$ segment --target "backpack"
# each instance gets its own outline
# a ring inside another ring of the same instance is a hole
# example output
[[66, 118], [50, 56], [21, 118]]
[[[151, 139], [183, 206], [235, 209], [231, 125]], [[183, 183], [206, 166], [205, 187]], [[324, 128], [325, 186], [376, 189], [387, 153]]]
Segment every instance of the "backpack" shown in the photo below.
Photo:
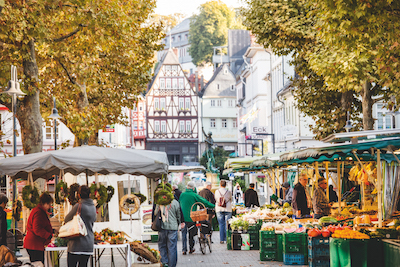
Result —
[[[226, 208], [227, 203], [225, 197], [225, 196], [228, 191], [228, 189], [222, 197], [221, 195], [218, 201], [218, 206], [225, 208]], [[219, 193], [221, 194], [220, 190]]]

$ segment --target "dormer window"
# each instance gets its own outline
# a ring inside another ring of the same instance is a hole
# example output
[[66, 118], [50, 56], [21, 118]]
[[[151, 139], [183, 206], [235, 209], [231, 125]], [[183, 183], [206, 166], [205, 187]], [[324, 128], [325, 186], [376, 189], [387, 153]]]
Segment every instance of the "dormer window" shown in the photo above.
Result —
[[233, 85], [231, 85], [231, 91], [234, 91], [235, 90], [235, 86]]
[[220, 84], [217, 84], [217, 88], [219, 91], [220, 87]]

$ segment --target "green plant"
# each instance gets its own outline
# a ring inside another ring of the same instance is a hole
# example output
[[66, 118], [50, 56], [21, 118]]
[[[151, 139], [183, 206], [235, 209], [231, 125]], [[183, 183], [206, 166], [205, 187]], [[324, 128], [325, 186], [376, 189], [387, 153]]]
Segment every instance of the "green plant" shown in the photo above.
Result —
[[33, 209], [39, 202], [39, 194], [38, 190], [35, 186], [27, 185], [23, 188], [22, 192], [22, 196], [25, 207], [26, 207], [29, 209]]

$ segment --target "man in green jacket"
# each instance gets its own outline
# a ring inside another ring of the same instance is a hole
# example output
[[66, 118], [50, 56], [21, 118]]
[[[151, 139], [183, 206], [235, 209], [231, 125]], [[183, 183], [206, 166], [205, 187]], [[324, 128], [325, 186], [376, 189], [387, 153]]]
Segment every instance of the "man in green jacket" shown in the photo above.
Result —
[[[194, 237], [197, 233], [197, 228], [196, 230], [195, 224], [190, 217], [191, 206], [192, 207], [194, 203], [199, 202], [204, 204], [208, 208], [213, 208], [216, 206], [209, 202], [204, 198], [195, 193], [195, 187], [194, 182], [188, 182], [186, 191], [181, 194], [179, 200], [183, 214], [185, 223], [189, 234], [189, 252], [190, 254], [194, 252]], [[194, 207], [194, 211], [197, 209]]]

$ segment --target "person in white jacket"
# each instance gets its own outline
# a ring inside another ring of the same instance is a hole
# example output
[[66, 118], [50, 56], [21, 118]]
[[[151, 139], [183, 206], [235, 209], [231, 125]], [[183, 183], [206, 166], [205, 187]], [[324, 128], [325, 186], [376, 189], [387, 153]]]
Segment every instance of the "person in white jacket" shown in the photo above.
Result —
[[232, 192], [226, 189], [226, 181], [221, 179], [220, 184], [220, 188], [215, 191], [215, 201], [216, 199], [215, 208], [217, 218], [219, 225], [220, 239], [220, 243], [223, 244], [226, 240], [226, 231], [227, 221], [231, 218], [232, 214]]
[[243, 193], [239, 184], [240, 183], [236, 183], [235, 187], [233, 191], [234, 204], [238, 204], [243, 203]]

